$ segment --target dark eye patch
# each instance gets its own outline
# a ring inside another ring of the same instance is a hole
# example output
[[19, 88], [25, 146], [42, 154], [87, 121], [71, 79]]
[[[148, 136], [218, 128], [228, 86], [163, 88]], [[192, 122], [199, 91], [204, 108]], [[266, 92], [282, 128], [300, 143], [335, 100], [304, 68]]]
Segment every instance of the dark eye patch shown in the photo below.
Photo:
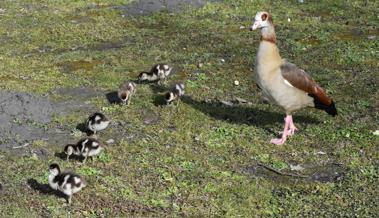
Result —
[[267, 19], [268, 15], [267, 14], [263, 14], [261, 17], [263, 22], [264, 21]]

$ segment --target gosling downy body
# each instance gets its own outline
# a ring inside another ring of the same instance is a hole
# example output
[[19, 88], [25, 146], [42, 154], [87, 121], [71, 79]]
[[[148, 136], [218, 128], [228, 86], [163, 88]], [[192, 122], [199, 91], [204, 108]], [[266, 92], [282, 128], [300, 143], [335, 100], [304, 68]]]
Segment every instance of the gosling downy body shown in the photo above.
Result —
[[133, 82], [126, 81], [120, 86], [118, 92], [118, 96], [122, 103], [129, 105], [131, 100], [132, 95], [134, 95], [136, 91], [136, 84]]
[[185, 85], [182, 83], [177, 83], [179, 84], [175, 84], [171, 90], [165, 94], [165, 98], [166, 104], [170, 104], [172, 102], [176, 100], [179, 102], [181, 96], [183, 96], [185, 92], [184, 89], [185, 89]]
[[87, 128], [92, 131], [96, 136], [97, 131], [101, 131], [107, 128], [110, 122], [110, 120], [103, 114], [99, 112], [95, 112], [94, 114], [90, 115], [87, 121]]
[[104, 148], [102, 144], [96, 139], [92, 138], [84, 138], [77, 142], [77, 144], [69, 144], [65, 146], [64, 151], [65, 152], [67, 156], [67, 161], [71, 155], [74, 155], [84, 157], [83, 163], [85, 163], [88, 157], [92, 157], [98, 155]]
[[78, 192], [87, 185], [84, 179], [80, 176], [74, 173], [70, 172], [61, 172], [59, 165], [54, 163], [50, 165], [49, 170], [48, 182], [50, 187], [55, 190], [59, 191], [65, 194], [66, 196], [66, 200], [68, 204], [71, 204], [71, 201], [72, 195]]
[[139, 76], [139, 81], [141, 82], [143, 81], [154, 82], [158, 81], [159, 84], [161, 80], [163, 80], [165, 81], [167, 77], [171, 74], [173, 68], [166, 64], [156, 64], [158, 65], [154, 65], [150, 71], [151, 72], [142, 72]]

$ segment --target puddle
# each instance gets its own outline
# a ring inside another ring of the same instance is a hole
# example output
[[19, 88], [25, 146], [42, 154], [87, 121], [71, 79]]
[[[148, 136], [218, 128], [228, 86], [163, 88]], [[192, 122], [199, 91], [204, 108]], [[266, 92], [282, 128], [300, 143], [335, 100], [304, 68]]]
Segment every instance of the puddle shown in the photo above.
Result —
[[90, 61], [84, 60], [79, 60], [75, 61], [68, 61], [60, 63], [57, 64], [57, 66], [61, 67], [63, 72], [67, 73], [76, 71], [80, 70], [89, 71], [94, 69], [94, 67], [102, 63], [100, 60], [94, 60]]
[[341, 33], [335, 35], [335, 39], [343, 41], [349, 41], [368, 40], [372, 40], [376, 38], [379, 34], [379, 30], [372, 29], [372, 30], [365, 31], [361, 29], [357, 28], [353, 28], [346, 31], [342, 31]]
[[221, 0], [138, 0], [140, 1], [135, 1], [127, 5], [119, 8], [125, 11], [124, 15], [139, 16], [143, 16], [153, 14], [151, 13], [166, 11], [172, 13], [176, 13], [184, 10], [189, 7], [195, 8], [199, 8], [205, 6], [209, 2], [217, 2]]
[[304, 165], [304, 170], [300, 171], [296, 171], [296, 173], [293, 171], [281, 171], [271, 170], [270, 167], [266, 167], [262, 165], [258, 164], [246, 167], [242, 169], [242, 172], [252, 175], [256, 177], [262, 177], [269, 180], [286, 184], [291, 184], [295, 181], [302, 182], [320, 182], [324, 183], [329, 182], [335, 182], [341, 180], [346, 171], [346, 169], [341, 165], [333, 163], [329, 163], [321, 166], [313, 165]]

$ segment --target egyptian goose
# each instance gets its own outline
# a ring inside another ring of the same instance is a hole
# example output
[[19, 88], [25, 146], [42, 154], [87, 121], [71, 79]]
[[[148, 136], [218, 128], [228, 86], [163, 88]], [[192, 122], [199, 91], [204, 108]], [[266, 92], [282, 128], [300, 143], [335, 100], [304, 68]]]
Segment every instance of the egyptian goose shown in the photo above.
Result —
[[166, 64], [156, 64], [151, 68], [150, 72], [142, 72], [139, 76], [139, 81], [141, 82], [145, 81], [152, 82], [158, 81], [159, 85], [160, 83], [160, 81], [163, 80], [165, 81], [167, 77], [171, 74], [172, 69], [173, 68]]
[[76, 193], [86, 186], [86, 183], [84, 179], [80, 176], [74, 173], [70, 172], [61, 172], [60, 168], [58, 164], [54, 163], [49, 166], [49, 170], [48, 181], [49, 185], [52, 189], [57, 190], [63, 193], [67, 196], [66, 200], [68, 204], [71, 204], [71, 199], [73, 194]]
[[132, 95], [136, 92], [136, 83], [127, 81], [120, 85], [118, 92], [118, 96], [123, 103], [129, 106]]
[[249, 30], [261, 29], [261, 39], [256, 59], [256, 64], [255, 68], [256, 76], [256, 81], [266, 97], [283, 108], [286, 113], [284, 130], [281, 138], [277, 139], [272, 139], [271, 143], [279, 145], [284, 143], [288, 136], [292, 136], [297, 129], [293, 123], [292, 113], [302, 108], [309, 107], [314, 107], [325, 111], [329, 114], [333, 116], [337, 115], [337, 111], [334, 102], [318, 84], [303, 70], [281, 58], [276, 42], [276, 35], [271, 14], [264, 12], [257, 12], [254, 23]]
[[185, 87], [183, 83], [177, 83], [179, 84], [175, 84], [172, 89], [165, 94], [165, 100], [167, 104], [169, 104], [175, 100], [178, 100], [179, 103], [180, 97], [184, 95], [184, 89]]
[[67, 160], [69, 160], [69, 157], [74, 154], [75, 155], [84, 157], [83, 163], [85, 163], [87, 158], [95, 156], [99, 154], [104, 148], [102, 144], [96, 139], [92, 138], [85, 138], [80, 140], [77, 144], [69, 144], [65, 146], [64, 151], [65, 152], [67, 156]]
[[87, 128], [93, 132], [95, 136], [98, 131], [101, 131], [107, 128], [110, 122], [108, 118], [103, 114], [99, 112], [95, 112], [94, 114], [90, 115], [87, 121]]

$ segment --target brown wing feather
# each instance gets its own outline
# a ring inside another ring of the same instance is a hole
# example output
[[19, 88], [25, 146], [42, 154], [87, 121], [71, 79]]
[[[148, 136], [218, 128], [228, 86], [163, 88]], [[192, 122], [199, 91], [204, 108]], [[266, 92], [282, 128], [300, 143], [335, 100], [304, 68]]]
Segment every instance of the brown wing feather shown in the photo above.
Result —
[[325, 91], [303, 70], [299, 68], [295, 65], [291, 63], [286, 62], [280, 66], [281, 72], [284, 79], [288, 81], [291, 85], [309, 94], [323, 104], [330, 106], [332, 102], [332, 99], [326, 95]]

